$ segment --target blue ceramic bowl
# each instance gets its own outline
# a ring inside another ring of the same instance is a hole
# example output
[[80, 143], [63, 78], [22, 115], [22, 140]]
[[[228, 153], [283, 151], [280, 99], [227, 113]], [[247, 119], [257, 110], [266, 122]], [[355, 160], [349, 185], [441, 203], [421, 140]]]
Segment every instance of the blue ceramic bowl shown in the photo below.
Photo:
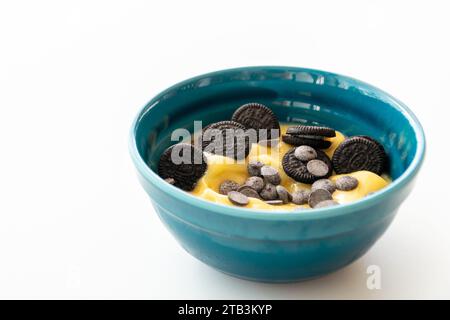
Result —
[[[239, 277], [258, 281], [279, 282], [296, 281], [320, 276], [332, 272], [349, 264], [363, 255], [387, 229], [402, 203], [410, 192], [424, 158], [425, 146], [424, 133], [418, 120], [406, 106], [388, 94], [368, 84], [348, 77], [321, 71], [291, 67], [248, 67], [215, 72], [192, 78], [175, 85], [154, 97], [137, 116], [132, 126], [130, 144], [131, 155], [137, 170], [140, 182], [149, 196], [158, 215], [180, 244], [192, 255], [207, 264], [221, 271]], [[348, 135], [369, 135], [382, 142], [390, 157], [390, 173], [394, 181], [388, 187], [359, 201], [346, 205], [298, 212], [254, 210], [212, 203], [193, 196], [163, 181], [155, 172], [162, 150], [175, 143], [170, 141], [170, 134], [174, 128], [186, 128], [192, 130], [194, 120], [203, 120], [203, 124], [229, 119], [236, 108], [245, 103], [255, 101], [267, 105], [275, 112], [280, 122], [320, 124], [330, 126]]]

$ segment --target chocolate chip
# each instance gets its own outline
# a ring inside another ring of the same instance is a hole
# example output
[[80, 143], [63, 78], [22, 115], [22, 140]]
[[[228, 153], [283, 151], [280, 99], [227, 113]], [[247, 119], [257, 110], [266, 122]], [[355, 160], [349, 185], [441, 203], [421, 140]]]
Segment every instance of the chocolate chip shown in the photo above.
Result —
[[290, 194], [286, 188], [280, 185], [279, 184], [276, 188], [277, 194], [279, 199], [285, 204], [289, 203], [289, 202], [292, 198], [291, 194]]
[[265, 203], [272, 205], [280, 205], [284, 203], [282, 200], [267, 200], [269, 201], [265, 201]]
[[307, 166], [307, 168], [308, 172], [317, 177], [323, 177], [329, 174], [329, 169], [328, 165], [324, 162], [320, 160], [315, 159], [313, 160], [308, 161]]
[[356, 171], [365, 170], [373, 172], [379, 175], [383, 172], [387, 160], [387, 156], [381, 144], [370, 138], [359, 136], [354, 136], [345, 140], [338, 146], [333, 155], [332, 160], [335, 171], [339, 174], [348, 173]]
[[260, 176], [261, 174], [261, 169], [264, 165], [262, 162], [254, 160], [250, 160], [247, 166], [247, 169], [250, 176]]
[[171, 177], [164, 179], [166, 182], [172, 185], [176, 184], [175, 183], [175, 180], [172, 178]]
[[220, 184], [219, 189], [219, 193], [225, 195], [226, 195], [231, 191], [237, 191], [240, 186], [237, 182], [230, 180], [225, 180]]
[[235, 191], [231, 191], [228, 193], [228, 197], [230, 201], [234, 204], [241, 206], [244, 206], [248, 204], [249, 202], [249, 200], [247, 196], [239, 192]]
[[265, 181], [268, 183], [275, 185], [279, 185], [281, 182], [281, 178], [277, 170], [275, 168], [266, 165], [261, 168], [261, 174]]
[[182, 189], [186, 191], [192, 191], [195, 187], [198, 180], [203, 176], [207, 169], [207, 165], [206, 160], [201, 150], [200, 150], [191, 144], [183, 143], [178, 143], [166, 149], [161, 156], [158, 165], [158, 173], [161, 178], [165, 179], [170, 178], [174, 179], [174, 186]]
[[319, 179], [312, 184], [311, 189], [313, 191], [319, 189], [324, 189], [332, 193], [336, 190], [336, 186], [334, 182], [328, 179]]
[[266, 184], [259, 194], [264, 200], [275, 200], [278, 198], [278, 194], [277, 193], [276, 188], [273, 184], [267, 183]]
[[300, 125], [298, 126], [293, 126], [288, 128], [286, 132], [287, 134], [296, 135], [305, 135], [316, 136], [331, 137], [335, 137], [336, 135], [335, 130], [327, 127], [312, 126]]
[[357, 179], [351, 176], [341, 176], [343, 177], [339, 177], [336, 181], [336, 186], [338, 190], [347, 191], [349, 191], [354, 189], [358, 186], [358, 182], [359, 183]]
[[260, 192], [264, 186], [265, 184], [264, 180], [260, 177], [254, 176], [253, 177], [249, 177], [244, 184], [252, 188], [258, 192]]
[[296, 158], [302, 161], [309, 161], [317, 158], [317, 153], [315, 149], [309, 146], [303, 145], [296, 148], [294, 154]]
[[251, 187], [244, 185], [240, 187], [239, 188], [237, 191], [247, 196], [248, 197], [260, 199], [262, 200], [261, 196], [258, 193], [258, 192]]
[[321, 178], [326, 178], [330, 176], [332, 172], [332, 165], [330, 160], [326, 154], [323, 151], [316, 149], [317, 156], [317, 160], [323, 161], [328, 167], [328, 173], [323, 177], [318, 177], [308, 172], [306, 163], [296, 158], [294, 153], [296, 148], [292, 148], [283, 156], [282, 163], [283, 168], [286, 174], [293, 179], [299, 182], [310, 184], [317, 180]]
[[305, 190], [300, 190], [293, 192], [292, 197], [292, 201], [294, 204], [301, 205], [308, 203], [308, 200], [311, 192], [309, 190], [303, 189]]
[[314, 208], [322, 208], [332, 206], [338, 205], [339, 203], [337, 201], [333, 200], [324, 200], [326, 201], [322, 201], [317, 204]]
[[199, 137], [202, 146], [202, 150], [211, 153], [229, 157], [239, 160], [244, 159], [248, 155], [251, 146], [248, 137], [245, 136], [245, 126], [239, 123], [231, 121], [222, 121], [220, 122], [214, 123], [207, 126], [203, 129], [202, 133]]
[[313, 137], [308, 137], [289, 135], [287, 134], [282, 136], [282, 139], [285, 143], [296, 146], [306, 145], [310, 146], [314, 148], [322, 149], [326, 149], [330, 147], [331, 146], [331, 142], [327, 140], [320, 139]]
[[[238, 108], [234, 113], [231, 120], [240, 123], [247, 128], [251, 128], [257, 130], [258, 140], [262, 138], [259, 130], [267, 130], [267, 135], [263, 138], [268, 139], [276, 138], [279, 136], [280, 128], [279, 123], [275, 115], [272, 110], [262, 104], [258, 103], [248, 103]], [[277, 130], [277, 135], [272, 137], [271, 129]]]
[[332, 200], [332, 197], [330, 192], [326, 190], [322, 189], [318, 189], [311, 192], [310, 197], [309, 195], [308, 203], [310, 207], [315, 208], [317, 204], [323, 201], [328, 200]]

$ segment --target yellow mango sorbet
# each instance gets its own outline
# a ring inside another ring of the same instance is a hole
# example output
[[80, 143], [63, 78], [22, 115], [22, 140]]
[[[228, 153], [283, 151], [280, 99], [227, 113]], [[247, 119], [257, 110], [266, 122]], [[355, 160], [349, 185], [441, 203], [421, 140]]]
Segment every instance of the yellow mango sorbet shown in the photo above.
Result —
[[[273, 167], [277, 169], [281, 178], [281, 185], [285, 187], [288, 191], [292, 193], [298, 190], [306, 189], [310, 189], [311, 185], [298, 182], [287, 176], [282, 167], [282, 158], [293, 146], [285, 143], [280, 139], [276, 146], [266, 146], [256, 143], [252, 145], [250, 152], [247, 158], [241, 161], [237, 161], [227, 157], [206, 153], [208, 168], [205, 174], [198, 182], [194, 190], [189, 193], [213, 202], [228, 205], [233, 205], [227, 196], [219, 193], [219, 187], [222, 182], [226, 180], [232, 180], [242, 185], [250, 177], [247, 171], [247, 166], [249, 161], [256, 160]], [[373, 192], [380, 190], [389, 184], [389, 178], [380, 176], [370, 171], [358, 171], [344, 175], [351, 176], [357, 179], [359, 183], [357, 187], [350, 191], [344, 191], [336, 190], [332, 195], [334, 200], [342, 204], [351, 202], [360, 199]], [[263, 209], [272, 210], [291, 210], [301, 208], [309, 208], [308, 204], [302, 205], [298, 205], [291, 203], [280, 205], [270, 205], [259, 199], [253, 198], [249, 198], [249, 204], [245, 208]], [[336, 137], [326, 139], [333, 143], [328, 149], [323, 150], [331, 159], [334, 152], [339, 145], [345, 138], [343, 134], [336, 130]], [[284, 134], [289, 126], [285, 124], [281, 126], [281, 133]], [[341, 175], [332, 175], [329, 179], [335, 182]]]

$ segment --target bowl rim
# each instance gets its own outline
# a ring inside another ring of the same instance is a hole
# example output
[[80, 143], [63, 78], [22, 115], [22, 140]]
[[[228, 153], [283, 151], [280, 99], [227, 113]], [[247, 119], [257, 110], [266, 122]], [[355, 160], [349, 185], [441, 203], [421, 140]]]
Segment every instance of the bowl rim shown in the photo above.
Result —
[[[360, 80], [347, 76], [331, 72], [308, 68], [284, 66], [252, 66], [224, 69], [195, 76], [177, 83], [154, 96], [139, 112], [134, 119], [131, 126], [129, 138], [129, 151], [132, 159], [139, 173], [163, 192], [193, 206], [220, 214], [239, 218], [263, 220], [274, 220], [278, 221], [285, 220], [310, 220], [323, 219], [343, 215], [370, 207], [384, 200], [390, 194], [399, 190], [415, 177], [422, 165], [425, 156], [426, 144], [424, 130], [415, 114], [402, 102], [381, 89]], [[143, 116], [152, 108], [156, 106], [155, 102], [161, 97], [174, 89], [199, 80], [205, 77], [216, 76], [225, 72], [262, 71], [281, 70], [287, 71], [316, 73], [321, 75], [334, 76], [383, 95], [391, 105], [397, 109], [408, 121], [415, 133], [417, 144], [415, 155], [407, 169], [387, 186], [373, 194], [351, 203], [311, 210], [269, 210], [244, 208], [216, 203], [200, 198], [167, 183], [153, 171], [139, 154], [136, 141], [136, 131]]]

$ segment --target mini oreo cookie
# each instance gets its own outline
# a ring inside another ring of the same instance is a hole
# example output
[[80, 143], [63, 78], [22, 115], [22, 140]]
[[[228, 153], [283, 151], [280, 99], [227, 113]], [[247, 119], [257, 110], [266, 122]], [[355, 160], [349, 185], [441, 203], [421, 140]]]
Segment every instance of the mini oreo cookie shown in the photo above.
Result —
[[[245, 134], [245, 126], [239, 123], [232, 121], [223, 121], [215, 123], [209, 125], [204, 128], [199, 138], [201, 139], [202, 150], [209, 153], [218, 154], [240, 160], [246, 158], [250, 150], [250, 143], [248, 138]], [[217, 138], [220, 141], [216, 141]]]
[[342, 174], [356, 171], [365, 170], [373, 172], [379, 175], [383, 172], [387, 160], [387, 156], [384, 150], [380, 144], [372, 139], [368, 139], [367, 137], [355, 136], [346, 139], [338, 146], [333, 155], [332, 159], [333, 167], [337, 174]]
[[195, 187], [198, 180], [203, 176], [207, 169], [207, 163], [202, 151], [190, 144], [184, 143], [178, 143], [166, 149], [161, 155], [158, 166], [158, 173], [161, 178], [166, 179], [173, 179], [173, 185], [186, 191], [192, 191]]
[[285, 172], [288, 176], [295, 180], [299, 182], [310, 184], [318, 180], [323, 178], [327, 178], [331, 175], [333, 170], [331, 161], [328, 157], [323, 151], [316, 149], [317, 156], [316, 160], [319, 160], [326, 164], [328, 171], [325, 175], [321, 176], [316, 176], [308, 171], [307, 166], [307, 162], [299, 160], [295, 155], [295, 148], [291, 148], [284, 156], [282, 160], [282, 165]]
[[382, 151], [382, 152], [386, 154], [386, 156], [385, 160], [383, 164], [383, 172], [388, 168], [389, 162], [389, 158], [382, 144], [373, 138], [369, 136], [364, 135], [361, 135], [357, 136], [354, 137], [358, 137], [365, 138], [373, 142], [378, 145], [378, 146]]
[[286, 132], [286, 134], [294, 135], [311, 136], [331, 137], [335, 137], [336, 133], [334, 129], [326, 127], [314, 126], [299, 125], [297, 126], [293, 126], [288, 128]]
[[331, 145], [331, 141], [321, 139], [314, 137], [305, 137], [293, 135], [286, 134], [282, 136], [283, 143], [284, 142], [291, 145], [298, 146], [306, 145], [315, 148], [322, 149], [326, 149], [330, 147]]
[[[232, 120], [239, 123], [243, 125], [248, 129], [255, 129], [257, 132], [258, 140], [261, 138], [259, 130], [263, 129], [267, 130], [267, 134], [265, 139], [269, 139], [277, 138], [280, 132], [280, 128], [279, 123], [277, 118], [271, 109], [262, 104], [253, 102], [245, 104], [240, 107], [234, 112], [232, 116]], [[278, 130], [278, 135], [273, 137], [271, 131], [274, 129]]]

